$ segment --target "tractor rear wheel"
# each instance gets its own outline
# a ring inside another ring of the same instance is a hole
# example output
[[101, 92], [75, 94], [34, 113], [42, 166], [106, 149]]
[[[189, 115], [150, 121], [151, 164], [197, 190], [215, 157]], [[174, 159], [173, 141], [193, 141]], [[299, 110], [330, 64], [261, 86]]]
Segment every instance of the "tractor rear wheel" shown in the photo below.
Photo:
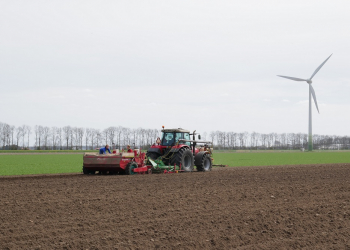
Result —
[[200, 160], [196, 161], [196, 166], [198, 171], [211, 171], [212, 167], [212, 162], [209, 154], [204, 154], [201, 158]]
[[186, 148], [181, 148], [178, 152], [174, 153], [174, 154], [170, 160], [170, 164], [172, 167], [175, 163], [178, 167], [179, 166], [181, 165], [181, 169], [185, 171], [185, 172], [189, 172], [193, 171], [194, 167], [194, 160], [193, 155], [190, 149]]
[[133, 175], [138, 174], [132, 170], [138, 167], [138, 166], [136, 162], [131, 162], [129, 163], [128, 163], [125, 169], [125, 174], [128, 175]]

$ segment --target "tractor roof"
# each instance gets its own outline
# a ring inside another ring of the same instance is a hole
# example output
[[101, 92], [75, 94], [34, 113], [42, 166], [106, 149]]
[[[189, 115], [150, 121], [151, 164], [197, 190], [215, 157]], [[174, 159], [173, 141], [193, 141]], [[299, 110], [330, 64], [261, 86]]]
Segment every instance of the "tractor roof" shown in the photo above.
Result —
[[176, 128], [178, 129], [163, 129], [162, 132], [170, 132], [185, 133], [191, 133], [189, 132], [191, 131], [180, 128]]

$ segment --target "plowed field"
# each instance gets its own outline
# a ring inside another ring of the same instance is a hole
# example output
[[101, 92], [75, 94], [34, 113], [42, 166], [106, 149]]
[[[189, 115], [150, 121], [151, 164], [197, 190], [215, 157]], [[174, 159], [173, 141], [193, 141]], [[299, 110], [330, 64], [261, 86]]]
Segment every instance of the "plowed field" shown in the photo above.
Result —
[[79, 174], [8, 177], [0, 177], [0, 249], [193, 249], [282, 249], [286, 248], [299, 249], [350, 249], [350, 164], [328, 165], [218, 168], [208, 173], [199, 173], [123, 176], [106, 176], [102, 175], [86, 176]]

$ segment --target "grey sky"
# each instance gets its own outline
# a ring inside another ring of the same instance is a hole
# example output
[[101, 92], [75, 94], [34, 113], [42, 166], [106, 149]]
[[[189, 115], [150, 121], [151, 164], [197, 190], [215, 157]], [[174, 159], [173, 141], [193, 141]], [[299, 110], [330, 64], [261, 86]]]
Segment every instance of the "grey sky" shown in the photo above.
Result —
[[316, 92], [321, 115], [313, 107], [313, 132], [317, 134], [349, 135], [350, 82], [348, 60], [350, 52], [350, 1], [240, 1], [36, 1], [0, 1], [0, 121], [14, 125], [77, 126], [100, 128], [115, 126], [158, 128], [162, 125], [207, 131], [215, 130], [259, 132], [307, 132], [308, 110], [308, 84], [278, 78], [276, 74], [305, 78], [310, 77], [314, 70], [332, 53], [334, 54], [314, 78], [313, 86]]

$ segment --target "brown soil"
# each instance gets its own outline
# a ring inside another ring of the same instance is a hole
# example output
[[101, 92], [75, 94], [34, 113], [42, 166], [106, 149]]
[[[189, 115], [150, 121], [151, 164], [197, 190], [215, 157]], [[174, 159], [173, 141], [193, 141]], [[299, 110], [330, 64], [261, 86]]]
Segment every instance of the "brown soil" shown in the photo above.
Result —
[[350, 249], [350, 164], [325, 165], [225, 168], [218, 168], [208, 173], [196, 173], [125, 176], [86, 176], [82, 174], [0, 178], [0, 249], [7, 249], [186, 249], [301, 249]]

